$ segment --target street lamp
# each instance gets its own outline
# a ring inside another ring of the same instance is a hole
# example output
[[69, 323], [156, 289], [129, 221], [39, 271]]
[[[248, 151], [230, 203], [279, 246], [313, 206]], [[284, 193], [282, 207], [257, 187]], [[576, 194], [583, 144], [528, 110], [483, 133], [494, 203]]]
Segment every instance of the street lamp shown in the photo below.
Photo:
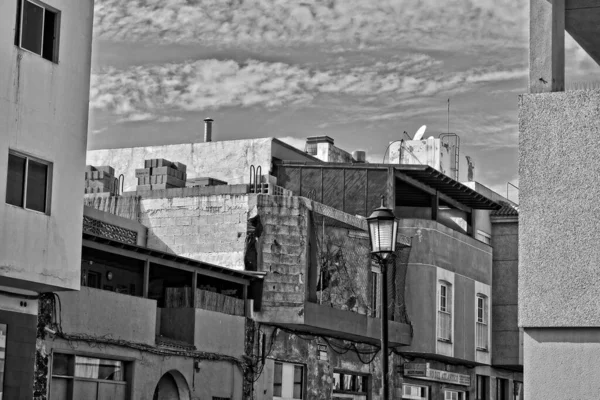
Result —
[[387, 268], [388, 259], [395, 254], [398, 226], [398, 222], [392, 210], [384, 206], [382, 195], [381, 206], [373, 211], [373, 212], [367, 219], [371, 249], [371, 253], [379, 263], [381, 272], [381, 316], [381, 360], [383, 400], [389, 400], [389, 377], [388, 354], [388, 313]]

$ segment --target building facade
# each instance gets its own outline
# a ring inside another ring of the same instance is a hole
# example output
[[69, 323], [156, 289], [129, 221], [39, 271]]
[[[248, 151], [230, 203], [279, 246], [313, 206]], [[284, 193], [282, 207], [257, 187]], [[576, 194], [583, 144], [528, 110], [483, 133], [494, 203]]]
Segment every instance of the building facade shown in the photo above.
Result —
[[[179, 152], [185, 162], [202, 163], [200, 172], [189, 166], [187, 187], [154, 190], [138, 185], [139, 190], [115, 196], [109, 193], [86, 195], [85, 203], [90, 207], [135, 220], [148, 227], [146, 248], [263, 276], [261, 295], [253, 298], [250, 353], [250, 391], [244, 394], [255, 399], [379, 399], [381, 383], [379, 344], [379, 269], [370, 259], [365, 217], [380, 204], [382, 194], [400, 219], [401, 240], [394, 268], [388, 277], [389, 299], [392, 393], [395, 398], [418, 399], [522, 399], [523, 375], [519, 356], [519, 333], [516, 324], [516, 286], [511, 286], [515, 275], [514, 224], [509, 231], [495, 228], [502, 218], [502, 197], [480, 185], [465, 186], [427, 165], [326, 163], [291, 149], [292, 161], [273, 156], [273, 139], [267, 139], [264, 157], [262, 182], [269, 182], [268, 189], [257, 193], [251, 182], [253, 164], [215, 170], [215, 176], [201, 157], [195, 158], [201, 147], [216, 143], [184, 145], [194, 149], [194, 157]], [[233, 163], [251, 148], [239, 141], [219, 143]], [[153, 148], [127, 167], [131, 173], [145, 165], [143, 156], [168, 157]], [[97, 151], [90, 153], [90, 160], [106, 160], [111, 155]], [[124, 159], [128, 159], [130, 151], [121, 148]], [[204, 177], [204, 186], [197, 185], [199, 175]], [[249, 161], [258, 155], [248, 154]], [[501, 298], [496, 306], [494, 296]]]
[[600, 170], [594, 161], [600, 154], [596, 144], [600, 127], [600, 91], [596, 89], [584, 90], [565, 90], [565, 31], [571, 35], [596, 63], [600, 63], [598, 18], [600, 7], [596, 2], [563, 1], [555, 2], [531, 0], [530, 77], [529, 92], [519, 98], [520, 205], [519, 214], [519, 323], [524, 332], [525, 396], [529, 399], [564, 398], [580, 399], [597, 397], [600, 392], [600, 383], [596, 367], [600, 346], [597, 338], [600, 331], [600, 314], [596, 305], [600, 292], [597, 276], [600, 231], [597, 225], [599, 208], [594, 198], [600, 192], [598, 181]]
[[80, 289], [81, 226], [82, 222], [81, 169], [85, 162], [87, 131], [93, 11], [93, 1], [37, 0], [8, 0], [0, 3], [0, 68], [3, 72], [0, 78], [0, 343], [2, 349], [0, 363], [0, 396], [6, 399], [32, 399], [36, 350], [38, 304], [36, 299], [40, 293]]

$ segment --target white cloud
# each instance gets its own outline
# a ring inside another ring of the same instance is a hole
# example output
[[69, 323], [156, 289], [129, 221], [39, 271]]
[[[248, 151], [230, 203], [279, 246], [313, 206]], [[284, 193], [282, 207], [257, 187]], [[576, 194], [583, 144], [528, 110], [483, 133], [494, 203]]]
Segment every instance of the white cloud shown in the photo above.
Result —
[[101, 38], [123, 41], [198, 42], [219, 44], [286, 45], [313, 43], [329, 44], [333, 50], [344, 44], [351, 44], [360, 48], [366, 43], [392, 43], [401, 41], [411, 46], [420, 46], [433, 43], [438, 47], [463, 46], [476, 42], [495, 43], [503, 46], [510, 40], [514, 45], [527, 46], [525, 42], [528, 13], [527, 0], [456, 0], [449, 2], [433, 0], [181, 0], [95, 0], [95, 34]]
[[441, 92], [463, 91], [472, 85], [521, 77], [521, 71], [509, 71], [472, 68], [467, 71], [453, 73], [444, 71], [442, 64], [428, 56], [413, 53], [397, 61], [352, 67], [335, 66], [330, 69], [318, 70], [281, 63], [270, 63], [252, 60], [241, 64], [234, 61], [209, 60], [150, 66], [137, 66], [122, 70], [108, 68], [92, 76], [90, 102], [92, 108], [109, 110], [122, 117], [120, 122], [158, 120], [162, 122], [171, 122], [173, 117], [162, 116], [173, 111], [194, 111], [236, 106], [248, 107], [257, 106], [273, 109], [292, 104], [307, 104], [316, 97], [325, 95], [354, 97], [363, 103], [376, 103], [395, 102], [420, 96], [431, 96]]

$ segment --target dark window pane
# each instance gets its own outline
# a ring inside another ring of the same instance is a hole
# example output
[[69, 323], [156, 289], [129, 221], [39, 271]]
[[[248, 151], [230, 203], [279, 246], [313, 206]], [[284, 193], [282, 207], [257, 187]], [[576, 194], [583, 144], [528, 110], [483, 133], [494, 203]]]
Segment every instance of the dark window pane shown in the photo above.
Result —
[[42, 57], [50, 61], [56, 61], [55, 53], [56, 41], [56, 30], [57, 14], [49, 10], [45, 10], [44, 30], [43, 41], [43, 52]]
[[54, 353], [53, 358], [53, 364], [52, 373], [53, 375], [70, 376], [69, 370], [69, 366], [70, 360], [72, 356], [66, 354]]
[[274, 365], [274, 373], [273, 396], [280, 397], [282, 396], [282, 363], [276, 362]]
[[25, 178], [25, 168], [26, 160], [24, 157], [20, 157], [13, 154], [9, 154], [7, 184], [6, 203], [22, 207], [23, 205], [24, 186]]
[[22, 32], [21, 47], [41, 55], [42, 45], [42, 36], [43, 26], [44, 10], [43, 8], [25, 0], [23, 6], [23, 21]]
[[18, 46], [20, 45], [20, 41], [21, 23], [21, 6], [22, 0], [16, 0], [17, 2], [17, 13], [16, 18], [15, 39], [15, 45]]
[[48, 166], [30, 159], [28, 164], [27, 185], [26, 208], [37, 211], [44, 212], [46, 211], [46, 194], [47, 184]]
[[294, 384], [293, 393], [293, 398], [296, 399], [302, 399], [302, 384]]

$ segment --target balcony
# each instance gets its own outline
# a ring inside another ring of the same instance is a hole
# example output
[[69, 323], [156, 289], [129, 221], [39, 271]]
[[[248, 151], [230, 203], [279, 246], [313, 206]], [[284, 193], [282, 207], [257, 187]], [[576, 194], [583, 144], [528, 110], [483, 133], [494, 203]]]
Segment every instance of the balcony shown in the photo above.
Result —
[[156, 333], [156, 301], [154, 300], [131, 296], [88, 287], [81, 287], [80, 292], [67, 292], [59, 294], [62, 307], [61, 314], [62, 326], [65, 333], [89, 335], [96, 337], [105, 336], [133, 342], [154, 345]]

